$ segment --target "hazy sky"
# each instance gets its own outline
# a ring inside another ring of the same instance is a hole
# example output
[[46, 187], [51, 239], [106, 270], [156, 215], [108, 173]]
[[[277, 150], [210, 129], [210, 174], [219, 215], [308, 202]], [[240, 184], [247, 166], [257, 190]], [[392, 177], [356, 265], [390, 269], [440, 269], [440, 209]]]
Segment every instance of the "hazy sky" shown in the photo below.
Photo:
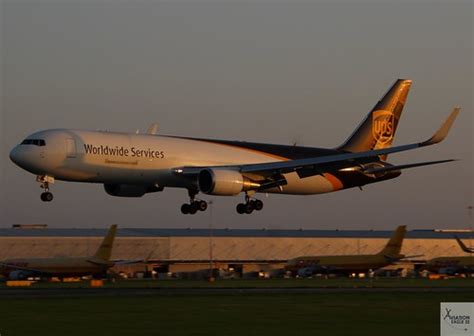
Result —
[[343, 141], [397, 77], [413, 79], [414, 83], [398, 128], [395, 145], [427, 139], [456, 104], [462, 107], [461, 114], [446, 141], [437, 146], [389, 156], [389, 161], [396, 164], [452, 158], [462, 159], [450, 164], [407, 170], [397, 179], [356, 189], [314, 196], [261, 195], [266, 205], [262, 212], [239, 216], [234, 208], [244, 197], [202, 197], [213, 200], [213, 223], [218, 228], [290, 228], [391, 229], [400, 224], [413, 228], [460, 228], [469, 226], [467, 206], [473, 204], [473, 1], [247, 1], [168, 1], [0, 1], [1, 19], [1, 147], [0, 227], [7, 227], [14, 223], [46, 223], [53, 227], [104, 227], [114, 222], [124, 227], [207, 227], [210, 221], [211, 211], [191, 216], [181, 215], [179, 208], [188, 198], [185, 190], [170, 189], [138, 199], [115, 198], [106, 194], [101, 185], [58, 182], [51, 188], [56, 198], [49, 205], [40, 201], [40, 189], [34, 176], [15, 166], [8, 158], [8, 151], [29, 134], [40, 129], [63, 127], [128, 131], [145, 130], [151, 122], [159, 122], [162, 134], [231, 139], [322, 147], [334, 147]]

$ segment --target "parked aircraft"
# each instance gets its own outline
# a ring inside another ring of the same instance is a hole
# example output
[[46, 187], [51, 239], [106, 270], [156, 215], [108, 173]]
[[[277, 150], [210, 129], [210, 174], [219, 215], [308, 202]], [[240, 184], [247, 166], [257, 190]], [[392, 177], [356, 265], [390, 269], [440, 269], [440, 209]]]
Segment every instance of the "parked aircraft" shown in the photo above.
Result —
[[35, 175], [44, 191], [41, 195], [42, 200], [48, 202], [54, 199], [49, 187], [57, 180], [79, 182], [102, 183], [108, 194], [120, 197], [139, 197], [171, 187], [187, 189], [190, 201], [182, 205], [181, 210], [183, 214], [194, 214], [207, 208], [206, 201], [195, 199], [198, 193], [223, 196], [232, 196], [245, 193], [245, 201], [237, 205], [237, 212], [241, 214], [263, 209], [263, 202], [255, 197], [255, 193], [271, 193], [305, 195], [325, 193], [366, 185], [398, 177], [403, 169], [453, 161], [445, 160], [394, 165], [385, 161], [389, 154], [437, 144], [445, 138], [460, 109], [455, 108], [440, 129], [429, 139], [423, 142], [391, 147], [412, 80], [399, 79], [378, 102], [349, 138], [341, 145], [333, 149], [328, 149], [246, 142], [157, 135], [157, 125], [152, 125], [146, 134], [136, 134], [101, 131], [90, 131], [70, 129], [56, 129], [40, 131], [30, 135], [10, 151], [10, 158], [14, 163]]
[[116, 225], [112, 225], [94, 255], [86, 257], [62, 257], [40, 258], [24, 258], [10, 259], [0, 262], [0, 273], [12, 280], [22, 280], [31, 277], [36, 277], [47, 278], [56, 277], [60, 278], [85, 276], [104, 277], [109, 269], [115, 264], [110, 258], [117, 227]]
[[399, 253], [400, 252], [406, 231], [406, 226], [399, 226], [394, 232], [386, 245], [379, 253], [371, 255], [349, 255], [327, 256], [304, 256], [295, 258], [287, 262], [286, 270], [296, 273], [298, 276], [305, 277], [315, 274], [329, 274], [336, 273], [341, 274], [364, 273], [387, 266], [407, 257]]
[[[429, 260], [423, 268], [431, 272], [436, 273], [449, 275], [474, 273], [474, 256], [470, 255], [466, 256], [439, 257]], [[458, 237], [454, 237], [463, 251], [467, 253], [473, 253], [474, 251], [472, 248], [468, 248]]]

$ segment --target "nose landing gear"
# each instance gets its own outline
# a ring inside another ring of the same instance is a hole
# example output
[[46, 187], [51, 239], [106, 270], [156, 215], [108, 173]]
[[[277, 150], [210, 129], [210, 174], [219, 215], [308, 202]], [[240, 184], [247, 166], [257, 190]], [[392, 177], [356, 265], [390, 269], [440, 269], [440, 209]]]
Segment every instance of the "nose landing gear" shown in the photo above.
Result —
[[239, 203], [236, 207], [237, 212], [240, 214], [251, 214], [254, 210], [259, 211], [263, 209], [263, 203], [261, 200], [255, 199], [251, 199], [247, 194], [245, 197], [245, 203]]
[[206, 201], [202, 200], [196, 200], [195, 197], [198, 193], [194, 191], [189, 191], [190, 203], [186, 203], [181, 206], [181, 212], [184, 214], [192, 214], [192, 215], [197, 213], [197, 211], [204, 211], [207, 209], [208, 205]]
[[54, 198], [52, 193], [48, 191], [41, 193], [40, 197], [43, 202], [49, 202], [53, 200], [53, 198]]
[[38, 175], [36, 181], [40, 183], [40, 187], [45, 190], [43, 191], [45, 192], [41, 193], [40, 197], [43, 202], [51, 202], [53, 199], [53, 195], [49, 190], [49, 185], [54, 183], [54, 178], [50, 176], [44, 175]]

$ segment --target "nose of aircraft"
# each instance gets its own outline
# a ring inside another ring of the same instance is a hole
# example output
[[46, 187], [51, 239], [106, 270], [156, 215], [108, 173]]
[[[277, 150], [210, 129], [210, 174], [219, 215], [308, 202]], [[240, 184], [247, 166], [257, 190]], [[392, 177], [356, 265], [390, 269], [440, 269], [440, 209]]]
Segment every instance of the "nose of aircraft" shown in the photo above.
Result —
[[16, 145], [10, 152], [10, 160], [11, 160], [18, 166], [24, 169], [27, 169], [31, 168], [33, 162], [31, 162], [32, 153], [27, 153], [24, 148], [23, 149], [20, 145]]
[[18, 166], [30, 172], [37, 167], [37, 160], [33, 159], [36, 157], [36, 153], [32, 153], [28, 148], [24, 148], [24, 146], [18, 145], [17, 144], [10, 152], [9, 156], [12, 162], [13, 162]]
[[15, 146], [10, 152], [9, 156], [11, 161], [18, 165], [22, 165], [20, 163], [20, 156], [18, 146]]

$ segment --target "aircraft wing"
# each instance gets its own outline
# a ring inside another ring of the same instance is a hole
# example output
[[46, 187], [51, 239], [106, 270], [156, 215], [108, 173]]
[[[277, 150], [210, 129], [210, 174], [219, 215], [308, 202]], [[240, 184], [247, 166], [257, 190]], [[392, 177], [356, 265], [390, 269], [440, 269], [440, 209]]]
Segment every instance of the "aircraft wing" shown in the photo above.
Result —
[[[197, 175], [202, 169], [209, 168], [225, 168], [235, 170], [245, 174], [256, 174], [265, 176], [288, 173], [310, 168], [311, 169], [324, 171], [325, 167], [331, 166], [336, 163], [349, 162], [364, 158], [376, 157], [382, 155], [405, 151], [437, 144], [445, 139], [452, 125], [459, 113], [460, 107], [455, 107], [445, 121], [429, 140], [421, 142], [369, 151], [350, 153], [344, 153], [310, 158], [264, 163], [237, 165], [220, 166], [210, 167], [182, 167], [174, 169], [175, 174], [192, 175]], [[439, 163], [448, 162], [451, 160], [445, 160], [441, 161], [436, 161], [419, 163], [401, 166], [393, 169], [400, 169]]]

